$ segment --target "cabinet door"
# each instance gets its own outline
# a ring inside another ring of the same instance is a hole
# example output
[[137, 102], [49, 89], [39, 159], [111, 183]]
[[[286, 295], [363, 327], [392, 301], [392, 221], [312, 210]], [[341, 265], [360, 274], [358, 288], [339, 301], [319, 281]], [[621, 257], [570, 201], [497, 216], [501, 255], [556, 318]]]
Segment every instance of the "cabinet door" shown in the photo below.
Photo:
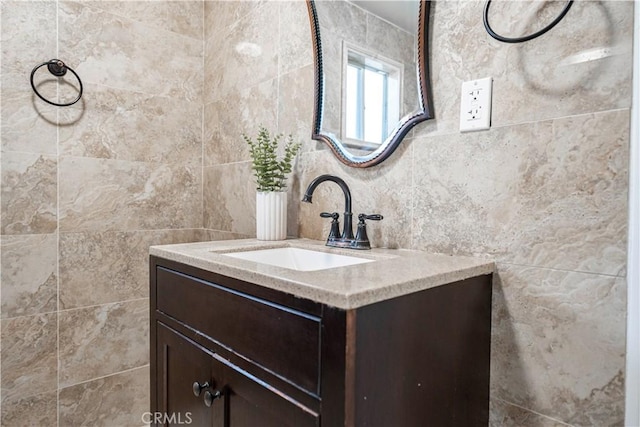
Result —
[[226, 414], [224, 427], [316, 427], [320, 425], [318, 413], [313, 411], [275, 387], [243, 370], [235, 365], [215, 354], [214, 370], [218, 370], [218, 365], [223, 372]]
[[157, 363], [156, 368], [158, 408], [154, 408], [154, 424], [160, 426], [183, 425], [188, 424], [198, 426], [218, 426], [222, 427], [224, 418], [224, 405], [221, 398], [213, 400], [209, 399], [210, 406], [205, 405], [205, 397], [211, 398], [219, 392], [221, 373], [212, 363], [212, 354], [197, 344], [161, 323], [157, 323]]

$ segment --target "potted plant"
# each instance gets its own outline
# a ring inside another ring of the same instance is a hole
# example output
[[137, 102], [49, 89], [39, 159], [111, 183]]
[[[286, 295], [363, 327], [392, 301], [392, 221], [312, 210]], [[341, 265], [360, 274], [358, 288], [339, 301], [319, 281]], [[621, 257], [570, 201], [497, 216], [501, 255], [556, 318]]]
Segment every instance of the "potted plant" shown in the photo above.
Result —
[[258, 240], [286, 240], [287, 222], [287, 199], [286, 186], [287, 176], [292, 170], [292, 164], [295, 157], [301, 148], [301, 143], [293, 143], [293, 138], [290, 134], [284, 146], [284, 154], [282, 158], [278, 158], [278, 148], [283, 135], [279, 134], [272, 137], [266, 127], [260, 126], [256, 142], [245, 134], [241, 135], [249, 146], [253, 169], [257, 184], [256, 203], [256, 235]]

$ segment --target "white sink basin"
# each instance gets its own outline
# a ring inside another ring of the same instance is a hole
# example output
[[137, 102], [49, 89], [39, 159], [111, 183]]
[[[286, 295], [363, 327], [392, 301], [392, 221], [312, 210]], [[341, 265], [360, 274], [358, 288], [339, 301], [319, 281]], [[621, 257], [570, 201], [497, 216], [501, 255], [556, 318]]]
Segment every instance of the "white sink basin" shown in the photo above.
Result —
[[300, 271], [313, 271], [373, 262], [375, 260], [363, 258], [331, 253], [291, 247], [285, 247], [241, 252], [227, 253], [223, 255], [264, 264]]

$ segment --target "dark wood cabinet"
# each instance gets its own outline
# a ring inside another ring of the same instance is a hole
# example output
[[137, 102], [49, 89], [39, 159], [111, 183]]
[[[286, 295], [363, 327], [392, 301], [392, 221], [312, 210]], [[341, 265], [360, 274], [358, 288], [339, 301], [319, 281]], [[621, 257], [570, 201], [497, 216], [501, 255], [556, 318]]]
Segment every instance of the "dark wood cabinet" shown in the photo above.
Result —
[[[211, 406], [204, 405], [205, 392], [215, 393], [220, 384], [215, 380], [222, 381], [220, 366], [215, 372], [212, 354], [204, 348], [163, 324], [159, 322], [156, 327], [157, 345], [156, 350], [157, 372], [157, 380], [160, 387], [158, 397], [156, 412], [167, 415], [167, 423], [171, 422], [175, 424], [186, 423], [198, 426], [214, 425], [222, 427], [224, 424], [221, 416], [224, 412], [223, 403], [213, 400]], [[199, 397], [194, 394], [194, 387], [198, 385], [205, 386], [198, 390]]]
[[[158, 418], [158, 425], [173, 425], [190, 417], [192, 425], [224, 427], [365, 427], [484, 426], [488, 425], [491, 282], [490, 274], [440, 286], [350, 310], [339, 309], [239, 280], [152, 256], [151, 261], [151, 410]], [[199, 390], [196, 383], [209, 386]]]
[[157, 396], [156, 407], [152, 412], [162, 414], [164, 425], [181, 424], [191, 424], [197, 426], [253, 426], [272, 427], [318, 425], [312, 421], [313, 416], [307, 421], [298, 419], [295, 413], [300, 409], [285, 400], [278, 390], [270, 387], [259, 379], [215, 354], [159, 321], [156, 326], [157, 342], [156, 348]]

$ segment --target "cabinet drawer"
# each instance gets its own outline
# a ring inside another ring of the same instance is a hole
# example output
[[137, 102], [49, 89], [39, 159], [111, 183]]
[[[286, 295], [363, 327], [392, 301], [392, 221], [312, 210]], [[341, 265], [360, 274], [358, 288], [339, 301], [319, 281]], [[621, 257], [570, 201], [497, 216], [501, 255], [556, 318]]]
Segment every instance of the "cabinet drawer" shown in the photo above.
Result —
[[156, 308], [167, 315], [208, 336], [212, 340], [314, 394], [319, 395], [320, 353], [320, 318], [234, 290], [216, 283], [209, 282], [158, 266], [156, 272]]

